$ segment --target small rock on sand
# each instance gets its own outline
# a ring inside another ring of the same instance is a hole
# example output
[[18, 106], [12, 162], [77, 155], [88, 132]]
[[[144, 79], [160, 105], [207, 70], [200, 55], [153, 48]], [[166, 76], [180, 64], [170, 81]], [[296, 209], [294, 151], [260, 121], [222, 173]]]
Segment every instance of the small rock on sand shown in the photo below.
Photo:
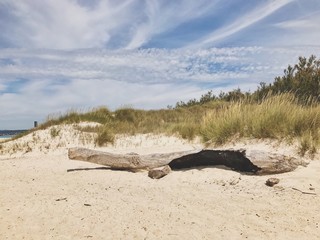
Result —
[[166, 166], [158, 168], [153, 169], [148, 172], [148, 176], [153, 179], [157, 179], [161, 178], [165, 176], [171, 172], [171, 170], [170, 166], [166, 165]]
[[270, 178], [266, 181], [266, 185], [272, 187], [280, 182], [280, 179], [276, 178]]

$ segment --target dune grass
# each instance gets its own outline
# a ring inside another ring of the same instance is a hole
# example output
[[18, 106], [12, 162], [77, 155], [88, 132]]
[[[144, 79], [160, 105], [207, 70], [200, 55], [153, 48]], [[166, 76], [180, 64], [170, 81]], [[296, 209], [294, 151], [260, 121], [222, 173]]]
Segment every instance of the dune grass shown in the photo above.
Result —
[[320, 105], [310, 101], [304, 104], [299, 103], [297, 99], [291, 94], [282, 94], [280, 95], [266, 98], [259, 103], [248, 100], [244, 100], [232, 103], [217, 111], [213, 110], [204, 117], [203, 127], [200, 131], [204, 141], [210, 141], [217, 145], [225, 143], [234, 138], [256, 138], [260, 139], [267, 138], [282, 140], [290, 140], [295, 139], [299, 140], [301, 144], [300, 151], [302, 155], [307, 151], [314, 153], [320, 144]]
[[[150, 133], [161, 134], [161, 133], [170, 135], [177, 134], [186, 139], [192, 139], [200, 134], [200, 130], [202, 121], [202, 117], [206, 112], [208, 107], [193, 107], [177, 109], [148, 110], [141, 110], [130, 108], [122, 108], [112, 112], [105, 107], [95, 108], [86, 112], [74, 111], [70, 111], [63, 115], [52, 115], [47, 118], [46, 122], [31, 130], [32, 131], [43, 129], [62, 124], [74, 124], [82, 122], [96, 122], [101, 124], [97, 126], [76, 127], [79, 130], [85, 132], [97, 133], [95, 142], [98, 146], [102, 146], [108, 143], [113, 143], [116, 134], [125, 134], [132, 135], [140, 133]], [[53, 127], [50, 132], [53, 137], [58, 134]], [[218, 103], [212, 104], [218, 106]]]
[[[320, 104], [310, 101], [302, 103], [292, 94], [280, 94], [280, 95], [267, 97], [259, 102], [248, 99], [244, 99], [234, 102], [227, 102], [219, 100], [212, 101], [201, 105], [172, 109], [152, 110], [140, 110], [129, 108], [122, 108], [113, 112], [104, 107], [96, 108], [86, 112], [75, 111], [71, 111], [63, 115], [48, 117], [47, 121], [31, 131], [35, 131], [39, 129], [45, 129], [53, 125], [80, 123], [85, 121], [101, 123], [100, 125], [92, 127], [78, 127], [79, 131], [96, 133], [95, 143], [100, 146], [113, 142], [116, 134], [127, 134], [132, 135], [140, 133], [147, 133], [166, 134], [170, 135], [177, 134], [186, 139], [193, 139], [197, 136], [201, 137], [203, 141], [215, 145], [220, 145], [234, 139], [249, 138], [263, 139], [267, 138], [290, 141], [297, 140], [300, 142], [300, 152], [303, 156], [306, 152], [315, 153], [320, 145]], [[50, 135], [55, 136], [60, 133], [52, 130]]]

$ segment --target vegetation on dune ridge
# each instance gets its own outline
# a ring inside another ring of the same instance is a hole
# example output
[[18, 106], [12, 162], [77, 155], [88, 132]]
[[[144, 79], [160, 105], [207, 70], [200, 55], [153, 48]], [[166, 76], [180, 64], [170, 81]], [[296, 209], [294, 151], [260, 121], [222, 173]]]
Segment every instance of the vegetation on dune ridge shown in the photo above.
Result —
[[[282, 77], [276, 77], [274, 83], [268, 84], [262, 83], [254, 93], [243, 93], [239, 89], [216, 96], [210, 91], [202, 96], [199, 100], [193, 99], [187, 102], [178, 102], [175, 107], [159, 110], [139, 110], [131, 108], [122, 108], [112, 112], [105, 107], [95, 108], [86, 112], [71, 111], [63, 115], [57, 116], [49, 116], [46, 122], [42, 124], [37, 128], [30, 131], [45, 129], [53, 125], [78, 123], [87, 121], [101, 123], [96, 126], [77, 127], [79, 131], [96, 133], [95, 144], [100, 146], [113, 142], [116, 134], [158, 133], [177, 134], [186, 139], [192, 139], [198, 135], [205, 142], [217, 145], [223, 144], [235, 138], [269, 138], [281, 140], [285, 139], [291, 141], [297, 139], [300, 143], [300, 154], [315, 153], [320, 145], [320, 62], [314, 55], [307, 59], [300, 56], [299, 63], [294, 66], [288, 66]], [[56, 135], [53, 129], [51, 134]]]
[[83, 122], [95, 122], [100, 123], [100, 125], [94, 126], [77, 127], [78, 130], [86, 132], [93, 132], [97, 133], [95, 143], [100, 146], [113, 142], [116, 134], [126, 134], [133, 135], [139, 133], [154, 133], [158, 134], [163, 133], [171, 135], [176, 133], [180, 134], [183, 138], [192, 139], [197, 135], [199, 135], [202, 118], [206, 111], [206, 107], [199, 107], [180, 109], [144, 110], [139, 110], [131, 108], [125, 108], [119, 109], [113, 112], [104, 107], [102, 107], [83, 113], [73, 111], [59, 117], [50, 118], [43, 124], [38, 127], [38, 129], [44, 129], [54, 125], [78, 123]]
[[223, 144], [235, 138], [256, 138], [260, 139], [267, 138], [282, 140], [291, 140], [296, 139], [300, 141], [300, 153], [303, 154], [307, 151], [311, 153], [315, 153], [317, 148], [320, 144], [320, 105], [314, 102], [306, 105], [301, 105], [298, 98], [291, 94], [287, 93], [269, 97], [267, 97], [259, 103], [246, 100], [235, 102], [218, 111], [210, 111], [204, 118], [203, 128], [200, 130], [204, 141], [210, 141], [216, 145]]

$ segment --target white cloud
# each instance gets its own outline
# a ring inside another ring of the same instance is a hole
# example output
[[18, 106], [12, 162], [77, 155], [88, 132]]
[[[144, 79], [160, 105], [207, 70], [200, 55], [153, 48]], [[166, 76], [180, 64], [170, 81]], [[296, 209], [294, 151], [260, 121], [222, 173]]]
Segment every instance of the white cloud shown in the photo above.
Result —
[[[37, 79], [81, 79], [85, 80], [96, 79], [111, 79], [122, 82], [148, 84], [169, 83], [183, 80], [190, 83], [204, 83], [212, 81], [222, 82], [226, 79], [244, 77], [248, 76], [249, 70], [246, 72], [238, 72], [243, 65], [248, 65], [252, 60], [252, 56], [261, 50], [261, 48], [226, 48], [224, 49], [209, 49], [196, 51], [182, 50], [147, 50], [125, 51], [103, 51], [99, 50], [75, 51], [68, 52], [60, 51], [44, 51], [36, 52], [32, 50], [29, 53], [24, 50], [16, 50], [0, 52], [0, 57], [6, 58], [10, 56], [16, 64], [12, 65], [0, 65], [0, 76], [7, 79], [23, 78], [36, 80]], [[259, 67], [259, 64], [254, 64], [252, 71]]]
[[[121, 1], [113, 0], [24, 0], [18, 1], [0, 0], [0, 128], [17, 128], [35, 120], [43, 120], [47, 114], [54, 112], [63, 112], [71, 108], [87, 108], [102, 105], [106, 105], [113, 109], [128, 104], [140, 108], [161, 108], [179, 101], [197, 97], [211, 89], [216, 94], [236, 88], [253, 91], [261, 81], [271, 82], [276, 75], [281, 75], [288, 64], [294, 64], [301, 55], [307, 57], [320, 51], [318, 26], [320, 5], [318, 0], [273, 0], [244, 2], [240, 9], [238, 1], [202, 0], [125, 0]], [[219, 44], [230, 47], [212, 48], [207, 47]], [[175, 45], [176, 49], [167, 49]]]
[[[151, 49], [111, 51], [98, 49], [66, 51], [9, 49], [0, 50], [0, 59], [10, 59], [10, 64], [0, 64], [0, 125], [2, 129], [6, 126], [17, 128], [23, 128], [35, 120], [41, 121], [50, 113], [64, 112], [71, 109], [84, 109], [97, 106], [105, 105], [113, 109], [126, 105], [131, 105], [138, 108], [164, 108], [168, 105], [172, 105], [181, 100], [185, 101], [200, 96], [211, 89], [216, 95], [221, 91], [228, 91], [239, 87], [244, 90], [254, 91], [261, 81], [270, 82], [278, 75], [282, 75], [284, 69], [289, 64], [294, 64], [300, 55], [306, 56], [319, 51], [320, 47], [283, 48], [243, 47], [239, 48], [216, 48], [197, 50], [169, 50]], [[8, 89], [16, 90], [11, 93]]]
[[11, 44], [20, 47], [46, 48], [53, 49], [67, 49], [103, 47], [108, 46], [112, 48], [114, 43], [119, 48], [124, 47], [128, 49], [132, 49], [140, 47], [154, 36], [174, 28], [182, 23], [209, 13], [210, 8], [218, 1], [201, 0], [197, 1], [190, 0], [168, 1], [157, 0], [139, 1], [135, 0], [115, 1], [110, 0], [98, 1], [91, 4], [70, 0], [63, 0], [5, 1], [0, 2], [0, 9], [7, 12], [7, 18], [2, 17], [7, 24], [3, 24], [4, 31]]
[[0, 93], [1, 92], [5, 90], [6, 90], [6, 86], [3, 82], [2, 84], [1, 81], [2, 81], [4, 80], [0, 80]]
[[318, 45], [320, 37], [320, 30], [319, 26], [320, 18], [319, 12], [301, 17], [297, 19], [283, 21], [276, 24], [275, 23], [275, 27], [279, 28], [285, 33], [283, 37], [279, 40], [282, 45], [302, 45], [300, 44], [309, 45]]
[[257, 7], [252, 11], [239, 16], [240, 17], [235, 19], [232, 23], [226, 26], [222, 26], [221, 28], [214, 31], [207, 36], [203, 39], [198, 40], [194, 43], [187, 46], [189, 47], [196, 47], [212, 45], [212, 44], [223, 41], [226, 38], [254, 24], [272, 14], [276, 11], [285, 6], [294, 0], [279, 0], [275, 1], [273, 0], [269, 0], [262, 5]]
[[147, 0], [144, 11], [145, 15], [145, 20], [132, 28], [134, 33], [132, 39], [126, 47], [126, 49], [134, 49], [140, 47], [147, 42], [154, 36], [173, 29], [183, 23], [199, 17], [202, 17], [209, 13], [218, 2], [219, 1], [199, 0], [197, 1], [191, 0], [161, 1], [159, 0]]
[[[241, 46], [241, 39], [248, 37], [261, 43], [264, 37], [270, 42], [269, 46], [279, 43], [287, 45], [288, 39], [286, 35], [290, 36], [289, 40], [304, 34], [304, 39], [300, 38], [298, 43], [305, 45], [316, 42], [318, 35], [314, 32], [319, 32], [316, 24], [319, 19], [318, 15], [320, 4], [315, 0], [311, 0], [307, 2], [300, 0], [276, 0], [256, 1], [252, 4], [244, 3], [245, 7], [238, 8], [240, 3], [215, 0], [177, 0], [173, 1], [165, 0], [125, 0], [121, 1], [107, 0], [84, 1], [80, 0], [36, 0], [32, 1], [24, 0], [18, 1], [0, 0], [0, 25], [2, 33], [0, 37], [0, 44], [12, 47], [58, 49], [100, 48], [117, 49], [136, 49], [154, 43], [172, 45], [180, 47], [205, 47], [220, 44], [238, 34], [237, 41], [233, 46]], [[286, 34], [279, 34], [275, 28], [287, 28]], [[263, 33], [261, 38], [256, 32]], [[176, 35], [176, 31], [183, 35]]]
[[12, 29], [8, 34], [12, 41], [18, 46], [40, 48], [67, 49], [101, 47], [109, 41], [111, 31], [120, 31], [124, 25], [129, 23], [133, 13], [130, 10], [130, 5], [132, 1], [123, 1], [119, 4], [113, 1], [100, 1], [99, 4], [91, 8], [79, 4], [75, 1], [69, 0], [36, 0], [32, 1], [6, 1], [6, 7], [11, 14], [10, 16], [15, 24], [7, 27]]

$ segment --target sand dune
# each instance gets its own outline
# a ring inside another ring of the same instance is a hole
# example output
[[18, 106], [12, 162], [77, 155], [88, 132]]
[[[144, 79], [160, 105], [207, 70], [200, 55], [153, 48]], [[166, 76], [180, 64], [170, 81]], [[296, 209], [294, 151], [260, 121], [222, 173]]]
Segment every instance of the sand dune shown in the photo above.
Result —
[[[79, 133], [74, 125], [60, 126], [59, 136], [51, 137], [49, 129], [36, 132], [13, 142], [2, 143], [0, 162], [0, 239], [319, 239], [320, 211], [320, 160], [318, 155], [305, 167], [301, 167], [290, 173], [268, 176], [259, 176], [247, 175], [222, 168], [207, 168], [178, 171], [174, 171], [164, 178], [157, 180], [150, 179], [144, 171], [135, 173], [123, 171], [115, 171], [89, 163], [69, 160], [66, 153], [69, 147], [81, 146], [119, 153], [135, 152], [141, 154], [199, 149], [204, 148], [198, 141], [190, 142], [174, 137], [159, 135], [118, 136], [114, 145], [101, 148], [94, 146], [92, 135]], [[248, 140], [227, 145], [222, 148], [245, 148], [249, 151], [259, 149], [292, 155], [297, 155], [295, 147], [271, 141]], [[280, 183], [273, 187], [267, 187], [264, 182], [271, 177], [280, 178]]]

